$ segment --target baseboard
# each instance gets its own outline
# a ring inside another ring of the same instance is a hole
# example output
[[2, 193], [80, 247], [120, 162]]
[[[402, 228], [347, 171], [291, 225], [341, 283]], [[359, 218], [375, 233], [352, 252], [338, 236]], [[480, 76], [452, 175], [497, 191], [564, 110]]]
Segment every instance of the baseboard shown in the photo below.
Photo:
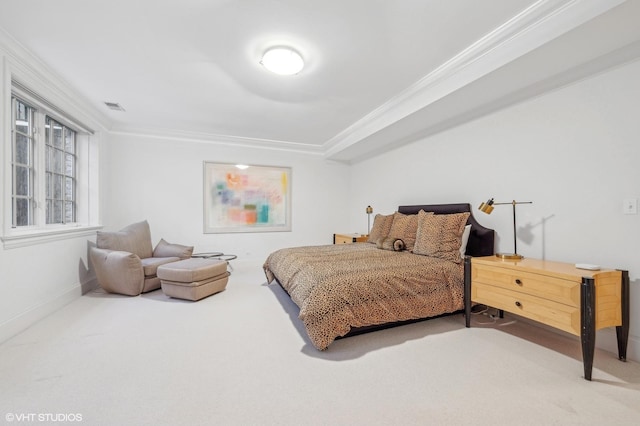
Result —
[[33, 307], [13, 318], [6, 321], [0, 325], [0, 344], [30, 327], [32, 325], [68, 304], [82, 295], [83, 285], [77, 283], [74, 287], [53, 299]]

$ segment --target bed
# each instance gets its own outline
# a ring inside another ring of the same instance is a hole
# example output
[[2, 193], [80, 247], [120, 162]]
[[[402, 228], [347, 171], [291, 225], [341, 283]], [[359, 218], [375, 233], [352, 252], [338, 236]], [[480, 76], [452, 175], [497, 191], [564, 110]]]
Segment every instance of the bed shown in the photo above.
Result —
[[299, 316], [313, 345], [320, 350], [325, 350], [335, 339], [461, 311], [464, 307], [464, 282], [469, 272], [469, 257], [494, 254], [494, 231], [484, 227], [475, 220], [468, 203], [400, 206], [393, 215], [376, 215], [368, 242], [350, 244], [295, 247], [277, 250], [270, 254], [263, 266], [268, 283], [278, 282], [299, 308]]

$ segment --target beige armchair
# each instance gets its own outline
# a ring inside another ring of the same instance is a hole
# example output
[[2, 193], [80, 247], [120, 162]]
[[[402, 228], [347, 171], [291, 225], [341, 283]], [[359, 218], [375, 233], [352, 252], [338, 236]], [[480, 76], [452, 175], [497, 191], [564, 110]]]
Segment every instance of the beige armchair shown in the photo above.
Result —
[[99, 285], [108, 292], [134, 296], [157, 289], [161, 287], [160, 279], [156, 275], [157, 269], [160, 265], [184, 259], [189, 258], [193, 251], [193, 247], [176, 244], [170, 244], [161, 239], [153, 250], [151, 240], [150, 229], [147, 220], [127, 226], [118, 232], [108, 232], [98, 231], [97, 236], [96, 247], [90, 248], [90, 256]]

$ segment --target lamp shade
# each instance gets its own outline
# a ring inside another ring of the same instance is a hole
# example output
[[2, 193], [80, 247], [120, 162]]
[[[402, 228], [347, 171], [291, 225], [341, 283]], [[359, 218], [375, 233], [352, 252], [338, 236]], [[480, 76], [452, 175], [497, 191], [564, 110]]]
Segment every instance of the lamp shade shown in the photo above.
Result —
[[494, 203], [493, 197], [486, 202], [481, 203], [481, 204], [478, 209], [487, 214], [491, 214], [491, 213], [494, 209], [493, 205]]

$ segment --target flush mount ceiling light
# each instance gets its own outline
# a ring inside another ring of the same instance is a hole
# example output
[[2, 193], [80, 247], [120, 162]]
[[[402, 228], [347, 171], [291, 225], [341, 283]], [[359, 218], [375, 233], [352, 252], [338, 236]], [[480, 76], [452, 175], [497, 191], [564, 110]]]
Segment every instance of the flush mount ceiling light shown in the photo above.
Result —
[[280, 75], [294, 75], [300, 72], [304, 66], [304, 62], [300, 54], [291, 48], [287, 47], [277, 47], [266, 50], [260, 62], [267, 70]]

